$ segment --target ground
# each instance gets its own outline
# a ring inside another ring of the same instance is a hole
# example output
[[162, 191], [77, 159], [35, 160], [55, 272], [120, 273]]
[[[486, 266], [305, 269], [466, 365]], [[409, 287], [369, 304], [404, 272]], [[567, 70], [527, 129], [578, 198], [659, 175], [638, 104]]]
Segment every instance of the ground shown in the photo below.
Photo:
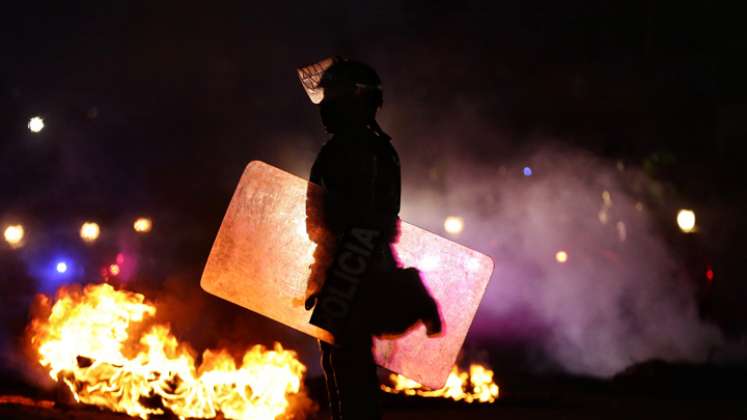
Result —
[[[635, 367], [609, 380], [601, 380], [563, 376], [518, 376], [500, 378], [501, 396], [494, 404], [468, 404], [446, 400], [417, 398], [383, 394], [384, 420], [494, 419], [549, 420], [580, 419], [747, 419], [747, 401], [744, 397], [744, 387], [747, 371], [743, 368], [688, 365], [672, 365], [660, 362], [650, 362]], [[125, 416], [75, 405], [50, 408], [36, 408], [5, 404], [0, 406], [0, 419], [71, 419], [124, 420]], [[310, 378], [307, 382], [307, 389], [312, 398], [319, 403], [320, 409], [309, 420], [329, 418], [325, 408], [323, 381], [319, 378]], [[37, 391], [26, 385], [4, 381], [2, 391], [6, 395], [11, 391], [41, 399]]]

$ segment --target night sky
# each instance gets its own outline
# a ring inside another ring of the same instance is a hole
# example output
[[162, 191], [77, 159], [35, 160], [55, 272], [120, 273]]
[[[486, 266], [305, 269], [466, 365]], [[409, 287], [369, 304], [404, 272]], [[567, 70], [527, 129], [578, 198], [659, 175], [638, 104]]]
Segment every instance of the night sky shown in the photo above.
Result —
[[[731, 334], [739, 334], [747, 321], [743, 264], [745, 198], [742, 145], [747, 135], [746, 33], [738, 13], [716, 5], [636, 1], [614, 2], [551, 1], [479, 2], [414, 1], [394, 2], [297, 2], [293, 4], [242, 2], [119, 2], [15, 2], [3, 5], [0, 80], [0, 223], [18, 220], [48, 234], [47, 241], [75, 242], [80, 221], [93, 218], [106, 227], [128, 227], [135, 215], [148, 214], [155, 219], [154, 237], [140, 250], [157, 254], [157, 267], [149, 273], [169, 291], [179, 287], [172, 278], [189, 279], [194, 289], [238, 177], [249, 160], [263, 160], [305, 177], [325, 134], [316, 113], [296, 79], [295, 68], [331, 55], [347, 55], [376, 67], [383, 81], [385, 103], [379, 119], [403, 158], [403, 177], [418, 177], [420, 168], [448, 160], [452, 153], [482, 164], [508, 161], [523, 151], [545, 143], [582, 150], [611, 161], [641, 168], [696, 211], [705, 230], [697, 237], [681, 239], [670, 213], [657, 216], [668, 225], [661, 231], [678, 254], [713, 266], [718, 277], [703, 309]], [[15, 267], [1, 275], [3, 292], [15, 289], [20, 265], [10, 250], [2, 249], [2, 264]], [[39, 135], [28, 132], [28, 119], [40, 115], [47, 126]]]

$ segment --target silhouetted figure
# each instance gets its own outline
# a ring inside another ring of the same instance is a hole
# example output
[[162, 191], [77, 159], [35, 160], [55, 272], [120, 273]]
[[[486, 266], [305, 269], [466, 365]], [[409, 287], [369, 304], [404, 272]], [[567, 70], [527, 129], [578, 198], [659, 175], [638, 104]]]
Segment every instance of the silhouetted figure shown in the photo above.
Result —
[[[423, 286], [416, 269], [399, 269], [391, 247], [398, 234], [401, 183], [399, 160], [388, 135], [384, 133], [375, 121], [376, 112], [383, 102], [379, 76], [368, 65], [342, 58], [333, 58], [299, 70], [299, 75], [313, 102], [318, 103], [323, 125], [333, 137], [324, 144], [312, 167], [309, 181], [322, 186], [324, 196], [310, 188], [307, 197], [307, 228], [310, 238], [317, 243], [312, 270], [308, 285], [306, 307], [313, 309], [312, 322], [323, 326], [335, 334], [335, 346], [320, 341], [322, 360], [333, 419], [380, 419], [378, 402], [379, 386], [372, 351], [372, 335], [396, 334], [404, 332], [419, 320], [426, 320], [429, 333], [439, 333], [441, 326], [436, 304]], [[388, 306], [399, 297], [407, 299], [400, 309]]]

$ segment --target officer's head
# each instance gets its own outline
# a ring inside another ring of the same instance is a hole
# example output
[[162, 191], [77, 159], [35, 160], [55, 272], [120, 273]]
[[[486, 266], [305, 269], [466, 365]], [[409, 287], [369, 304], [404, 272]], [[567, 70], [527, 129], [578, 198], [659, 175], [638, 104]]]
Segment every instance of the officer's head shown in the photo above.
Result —
[[380, 79], [374, 70], [369, 66], [363, 63], [343, 58], [336, 58], [331, 66], [325, 70], [319, 83], [319, 87], [323, 89], [323, 98], [319, 105], [322, 121], [329, 132], [334, 132], [351, 127], [365, 126], [374, 120], [377, 110], [382, 106], [383, 98]]

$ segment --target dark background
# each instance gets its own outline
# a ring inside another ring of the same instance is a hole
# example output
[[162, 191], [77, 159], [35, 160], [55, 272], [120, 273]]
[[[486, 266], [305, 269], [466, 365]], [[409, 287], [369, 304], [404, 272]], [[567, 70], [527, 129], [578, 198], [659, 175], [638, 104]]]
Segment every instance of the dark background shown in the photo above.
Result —
[[[432, 156], [458, 145], [464, 155], [488, 163], [511, 156], [538, 133], [560, 143], [643, 168], [650, 177], [666, 183], [693, 204], [705, 229], [697, 236], [683, 237], [669, 220], [664, 233], [677, 253], [698, 261], [693, 270], [708, 264], [718, 277], [699, 301], [702, 316], [718, 324], [729, 337], [740, 337], [747, 325], [743, 264], [745, 199], [743, 142], [747, 136], [746, 34], [740, 13], [716, 3], [538, 1], [494, 2], [405, 1], [392, 3], [327, 1], [289, 4], [244, 2], [193, 5], [188, 2], [16, 2], [3, 4], [0, 26], [0, 221], [22, 220], [30, 232], [45, 232], [23, 252], [0, 249], [0, 289], [4, 303], [2, 339], [9, 348], [21, 337], [32, 295], [44, 286], [28, 266], [53, 247], [68, 246], [92, 262], [79, 280], [95, 281], [96, 263], [112, 257], [123, 243], [143, 257], [132, 288], [155, 292], [179, 334], [189, 337], [198, 348], [229, 343], [269, 342], [279, 337], [313, 355], [313, 343], [212, 298], [197, 298], [199, 276], [235, 184], [248, 160], [300, 163], [287, 169], [304, 176], [325, 136], [315, 111], [299, 86], [294, 69], [333, 54], [349, 55], [372, 64], [383, 78], [385, 95], [382, 123], [404, 157], [426, 147]], [[465, 126], [457, 129], [465, 135], [457, 140], [438, 136], [439, 124], [468, 108], [475, 119], [505, 134], [499, 139], [485, 137]], [[415, 120], [435, 139], [427, 144], [412, 144], [407, 128], [388, 129], [385, 123], [395, 111], [400, 120]], [[105, 231], [96, 249], [78, 244], [77, 229], [83, 219], [96, 219]], [[138, 214], [153, 216], [156, 230], [145, 240], [107, 232], [125, 232]], [[25, 128], [33, 115], [42, 115], [47, 128], [37, 135]]]

